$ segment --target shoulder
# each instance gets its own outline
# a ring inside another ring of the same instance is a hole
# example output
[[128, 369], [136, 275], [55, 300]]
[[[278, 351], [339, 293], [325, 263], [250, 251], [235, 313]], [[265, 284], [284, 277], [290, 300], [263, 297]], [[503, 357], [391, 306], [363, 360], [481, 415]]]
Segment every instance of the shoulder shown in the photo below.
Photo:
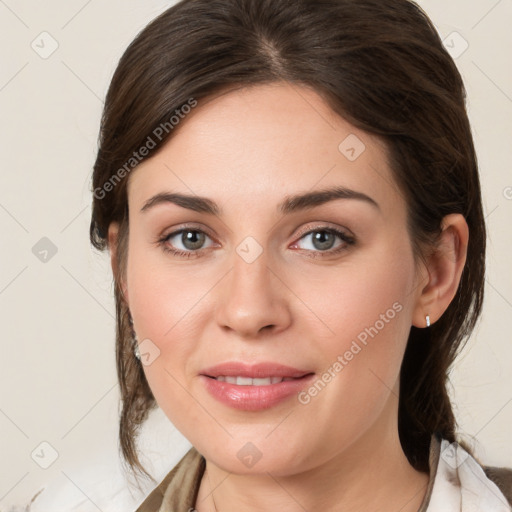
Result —
[[511, 505], [512, 505], [512, 468], [489, 466], [482, 466], [483, 469], [487, 477], [494, 482], [501, 491]]

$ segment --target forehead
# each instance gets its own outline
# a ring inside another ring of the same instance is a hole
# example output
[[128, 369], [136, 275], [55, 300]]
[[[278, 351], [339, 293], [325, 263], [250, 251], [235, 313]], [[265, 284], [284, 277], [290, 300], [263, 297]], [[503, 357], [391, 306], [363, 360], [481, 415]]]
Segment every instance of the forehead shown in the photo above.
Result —
[[395, 206], [401, 197], [388, 164], [386, 148], [379, 139], [355, 127], [334, 112], [316, 92], [306, 87], [284, 83], [275, 83], [234, 90], [199, 102], [197, 107], [184, 117], [168, 142], [152, 157], [146, 159], [131, 173], [128, 190], [130, 202], [140, 207], [149, 196], [168, 190], [210, 197], [221, 203], [228, 202], [247, 208], [257, 203], [260, 208], [280, 202], [283, 196], [301, 191], [339, 185], [360, 191], [382, 202]]

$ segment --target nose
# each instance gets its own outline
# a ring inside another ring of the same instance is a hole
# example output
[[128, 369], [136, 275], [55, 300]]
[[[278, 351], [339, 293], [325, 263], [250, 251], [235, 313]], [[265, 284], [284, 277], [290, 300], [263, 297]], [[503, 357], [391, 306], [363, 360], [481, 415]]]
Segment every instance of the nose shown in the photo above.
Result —
[[224, 330], [234, 332], [240, 337], [257, 339], [269, 332], [276, 333], [286, 329], [291, 324], [291, 314], [289, 306], [289, 297], [291, 293], [285, 284], [286, 280], [272, 264], [273, 268], [269, 267], [269, 261], [265, 251], [250, 263], [237, 253], [234, 254], [232, 268], [222, 281], [220, 294], [216, 313], [218, 325]]

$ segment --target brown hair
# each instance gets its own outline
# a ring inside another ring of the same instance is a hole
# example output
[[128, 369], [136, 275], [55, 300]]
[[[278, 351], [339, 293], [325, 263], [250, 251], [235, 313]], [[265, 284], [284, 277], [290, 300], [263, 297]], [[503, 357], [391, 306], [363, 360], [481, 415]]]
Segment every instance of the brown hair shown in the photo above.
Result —
[[[108, 90], [102, 119], [98, 153], [91, 184], [94, 193], [90, 240], [99, 251], [106, 248], [109, 223], [119, 221], [118, 275], [114, 276], [117, 320], [116, 356], [122, 403], [119, 432], [122, 455], [131, 468], [147, 474], [139, 460], [135, 443], [137, 431], [156, 404], [139, 361], [134, 357], [128, 311], [119, 283], [124, 274], [129, 226], [126, 186], [127, 163], [151, 135], [192, 99], [199, 102], [218, 91], [278, 81], [308, 86], [322, 96], [334, 111], [359, 128], [383, 138], [390, 155], [392, 171], [407, 204], [410, 237], [417, 256], [426, 245], [435, 243], [444, 215], [460, 212], [466, 219], [470, 232], [467, 260], [455, 298], [441, 318], [428, 329], [411, 328], [400, 376], [399, 435], [405, 453], [414, 468], [428, 472], [428, 454], [431, 436], [435, 432], [451, 442], [455, 441], [456, 424], [446, 385], [450, 366], [475, 324], [482, 307], [486, 238], [475, 150], [465, 106], [465, 89], [460, 75], [427, 15], [413, 2], [405, 0], [182, 0], [152, 21], [127, 48], [118, 65]], [[170, 127], [161, 138], [152, 137], [156, 152], [174, 134]]]

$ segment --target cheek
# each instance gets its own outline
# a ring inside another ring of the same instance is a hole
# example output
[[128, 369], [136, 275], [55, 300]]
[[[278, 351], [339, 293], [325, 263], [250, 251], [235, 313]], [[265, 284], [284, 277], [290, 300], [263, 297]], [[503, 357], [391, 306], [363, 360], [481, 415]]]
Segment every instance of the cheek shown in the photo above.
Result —
[[[372, 251], [351, 260], [337, 269], [330, 268], [321, 270], [321, 275], [318, 270], [314, 281], [298, 281], [296, 291], [321, 322], [317, 321], [319, 329], [327, 339], [339, 340], [342, 347], [354, 339], [361, 339], [364, 343], [365, 335], [369, 337], [368, 330], [372, 332], [377, 329], [384, 339], [384, 333], [409, 331], [410, 325], [410, 313], [413, 298], [414, 261], [408, 246], [387, 246], [378, 251]], [[393, 342], [395, 337], [389, 336], [389, 342]]]
[[188, 267], [179, 265], [169, 266], [167, 259], [172, 257], [166, 255], [162, 249], [148, 246], [142, 240], [142, 235], [138, 235], [141, 241], [137, 241], [137, 234], [134, 232], [129, 250], [129, 256], [127, 270], [130, 301], [130, 307], [133, 311], [134, 323], [140, 334], [155, 341], [161, 350], [165, 348], [162, 344], [168, 339], [175, 337], [173, 333], [193, 328], [197, 302], [203, 294], [208, 281], [190, 272]]
[[171, 272], [165, 265], [165, 259], [134, 248], [130, 255], [128, 267], [128, 281], [130, 292], [130, 305], [139, 341], [144, 341], [153, 353], [157, 354], [143, 369], [148, 383], [157, 402], [170, 420], [180, 430], [189, 432], [195, 422], [205, 421], [200, 417], [200, 409], [190, 406], [191, 394], [184, 388], [188, 387], [188, 377], [191, 373], [190, 367], [197, 347], [193, 340], [200, 339], [200, 321], [198, 314], [205, 299], [198, 303], [199, 299], [204, 295], [207, 282], [191, 276], [175, 267]]
[[[319, 312], [321, 324], [316, 318], [314, 324], [324, 335], [316, 338], [318, 357], [323, 361], [322, 370], [317, 377], [327, 384], [317, 381], [300, 398], [308, 417], [324, 422], [327, 436], [337, 439], [339, 444], [348, 443], [371, 426], [388, 403], [393, 408], [398, 389], [396, 385], [411, 325], [414, 270], [413, 258], [405, 247], [403, 252], [398, 248], [380, 252], [378, 258], [361, 259], [358, 263], [334, 273], [322, 283], [318, 281], [315, 289], [323, 289], [322, 293], [310, 291], [306, 298], [306, 288], [301, 291], [312, 311]], [[405, 255], [398, 262], [397, 254]]]
[[[168, 367], [171, 361], [174, 367], [187, 361], [188, 356], [194, 348], [190, 341], [197, 329], [196, 312], [197, 303], [204, 285], [197, 278], [192, 278], [178, 268], [170, 270], [165, 266], [165, 256], [160, 255], [157, 250], [135, 243], [130, 248], [127, 270], [130, 304], [135, 327], [139, 341], [150, 340], [159, 356], [152, 364], [144, 367], [148, 380], [155, 378], [158, 371], [163, 379], [166, 374], [165, 369], [174, 370]], [[166, 355], [172, 350], [172, 358]], [[166, 361], [165, 368], [162, 361]]]
[[409, 247], [396, 245], [354, 260], [353, 264], [342, 267], [336, 272], [330, 272], [321, 280], [315, 280], [315, 288], [304, 287], [296, 293], [303, 298], [311, 310], [318, 313], [314, 323], [317, 329], [315, 333], [324, 368], [330, 369], [331, 373], [342, 376], [334, 379], [338, 394], [349, 395], [351, 387], [357, 387], [359, 395], [374, 403], [387, 395], [394, 386], [398, 376], [410, 329], [413, 307], [414, 260]]
[[[195, 421], [200, 411], [190, 405], [191, 395], [188, 389], [192, 381], [197, 375], [198, 355], [208, 358], [206, 353], [212, 347], [200, 345], [200, 340], [205, 338], [205, 325], [212, 320], [215, 298], [215, 288], [218, 284], [219, 279], [227, 270], [205, 265], [204, 267], [197, 266], [191, 271], [191, 264], [180, 265], [175, 262], [171, 265], [164, 253], [135, 242], [130, 248], [127, 271], [130, 296], [130, 305], [139, 341], [149, 339], [158, 355], [150, 364], [143, 367], [147, 380], [158, 403], [178, 429], [182, 426], [182, 421]], [[209, 360], [215, 360], [215, 353]], [[182, 414], [187, 409], [187, 415]]]

